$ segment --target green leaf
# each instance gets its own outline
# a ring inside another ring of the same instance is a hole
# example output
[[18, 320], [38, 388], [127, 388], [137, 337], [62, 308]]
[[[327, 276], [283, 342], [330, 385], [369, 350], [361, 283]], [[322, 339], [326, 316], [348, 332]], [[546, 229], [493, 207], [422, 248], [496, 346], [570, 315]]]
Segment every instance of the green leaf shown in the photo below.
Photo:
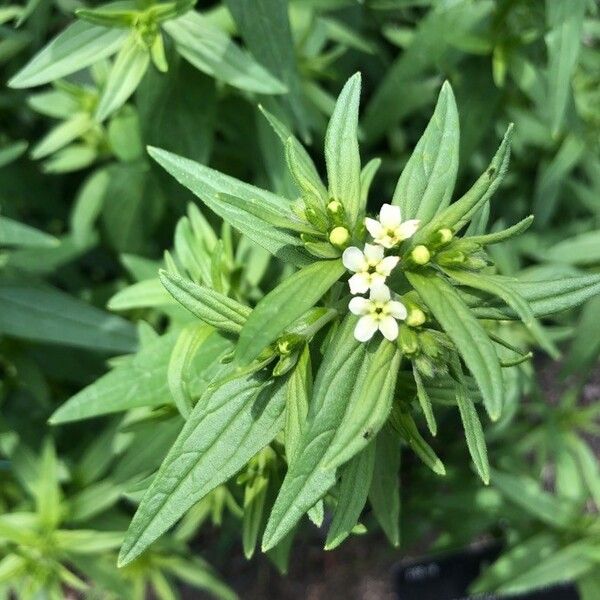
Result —
[[26, 571], [29, 565], [28, 561], [19, 555], [15, 554], [6, 554], [0, 561], [0, 584], [10, 584], [18, 580]]
[[358, 116], [361, 86], [361, 78], [360, 73], [356, 73], [346, 83], [337, 100], [335, 108], [328, 125], [325, 140], [325, 153], [330, 197], [339, 201], [344, 206], [351, 228], [355, 226], [364, 209], [361, 203], [361, 185], [360, 181], [361, 165], [358, 141]]
[[0, 216], [0, 247], [3, 246], [27, 248], [51, 248], [59, 245], [60, 241], [55, 237], [26, 225], [5, 217]]
[[372, 159], [362, 168], [360, 178], [360, 187], [361, 191], [360, 198], [360, 202], [361, 206], [366, 206], [368, 199], [369, 191], [373, 180], [382, 162], [379, 158]]
[[342, 469], [338, 493], [338, 498], [332, 522], [328, 532], [324, 550], [332, 550], [341, 544], [350, 534], [355, 526], [366, 503], [373, 473], [376, 455], [375, 443], [371, 442], [358, 454], [351, 459]]
[[443, 463], [431, 447], [424, 439], [421, 435], [411, 415], [407, 412], [396, 407], [390, 419], [392, 426], [397, 430], [401, 437], [409, 446], [425, 465], [438, 475], [444, 476], [446, 473], [445, 467]]
[[519, 543], [504, 553], [480, 575], [470, 587], [469, 591], [474, 594], [494, 591], [503, 583], [517, 577], [523, 572], [534, 566], [556, 551], [556, 540], [554, 535], [549, 532], [545, 531]]
[[263, 522], [264, 510], [269, 484], [269, 477], [263, 474], [257, 474], [250, 483], [246, 484], [244, 491], [244, 511], [242, 523], [242, 544], [246, 559], [250, 560], [254, 554], [260, 531]]
[[300, 132], [304, 140], [309, 138], [309, 123], [304, 100], [303, 82], [300, 77], [297, 50], [296, 30], [292, 32], [288, 15], [289, 3], [278, 0], [254, 0], [250, 4], [244, 0], [226, 0], [225, 4], [233, 17], [238, 30], [254, 57], [286, 86], [287, 94], [277, 99], [288, 115], [288, 119], [295, 124], [294, 128]]
[[285, 151], [286, 159], [288, 168], [296, 184], [303, 193], [318, 199], [325, 205], [328, 200], [328, 195], [312, 159], [302, 144], [283, 123], [263, 107], [259, 105], [259, 109], [268, 121], [282, 143]]
[[173, 298], [165, 289], [159, 278], [155, 278], [135, 283], [118, 292], [109, 299], [107, 306], [108, 310], [118, 311], [129, 310], [139, 308], [143, 308], [162, 307], [174, 304]]
[[102, 209], [110, 179], [109, 171], [102, 169], [94, 172], [85, 180], [78, 192], [75, 203], [70, 215], [70, 226], [76, 243], [82, 246], [94, 238], [94, 225]]
[[248, 318], [242, 329], [236, 351], [236, 359], [239, 365], [247, 365], [259, 355], [262, 350], [279, 336], [284, 330], [314, 305], [344, 273], [345, 269], [340, 260], [316, 262], [301, 269], [286, 279], [274, 289], [261, 299]]
[[571, 79], [577, 62], [582, 41], [583, 25], [586, 8], [586, 0], [546, 0], [546, 10], [547, 20], [550, 30], [545, 37], [548, 54], [548, 84], [546, 100], [546, 104], [553, 134], [557, 135], [562, 126], [571, 91]]
[[401, 359], [401, 352], [396, 344], [384, 339], [375, 344], [370, 344], [353, 392], [347, 401], [344, 417], [340, 423], [328, 448], [324, 461], [326, 468], [336, 468], [349, 460], [367, 445], [379, 431], [386, 421], [391, 410], [397, 374]]
[[549, 337], [535, 317], [533, 310], [525, 299], [510, 285], [512, 281], [508, 278], [497, 275], [490, 275], [482, 273], [473, 273], [469, 271], [457, 269], [445, 269], [449, 276], [460, 284], [498, 296], [517, 314], [525, 326], [540, 345], [552, 358], [557, 359], [560, 355], [559, 350]]
[[375, 440], [376, 452], [375, 464], [369, 492], [369, 500], [375, 516], [385, 533], [391, 544], [397, 548], [400, 544], [400, 533], [399, 529], [400, 511], [400, 484], [399, 477], [401, 453], [401, 444], [397, 433], [388, 425], [382, 429]]
[[446, 81], [441, 89], [435, 110], [424, 133], [421, 137], [402, 172], [395, 190], [392, 203], [400, 206], [403, 220], [412, 219], [420, 219], [423, 224], [429, 222], [433, 216], [449, 205], [453, 191], [458, 167], [459, 151], [459, 124], [457, 107], [450, 84]]
[[[514, 290], [529, 303], [536, 317], [542, 317], [575, 307], [600, 293], [600, 274], [592, 274], [541, 281], [515, 281], [509, 284]], [[504, 306], [498, 306], [498, 302], [489, 301], [484, 306], [479, 296], [467, 297], [461, 294], [475, 315], [481, 319], [497, 319], [501, 320], [519, 318], [513, 310]]]
[[197, 557], [188, 560], [178, 557], [168, 557], [161, 560], [162, 565], [179, 579], [189, 585], [209, 592], [221, 600], [238, 600], [238, 595], [224, 583], [223, 583], [213, 571], [203, 560]]
[[279, 432], [283, 426], [285, 402], [285, 380], [269, 381], [264, 372], [231, 379], [209, 387], [199, 400], [145, 495], [131, 523], [119, 557], [120, 567], [131, 562], [171, 526], [190, 508], [212, 490], [232, 476], [255, 454], [270, 442]]
[[166, 289], [179, 303], [203, 321], [221, 330], [237, 334], [241, 332], [251, 313], [251, 309], [226, 296], [207, 287], [196, 284], [178, 275], [160, 270], [160, 279]]
[[597, 568], [598, 563], [586, 554], [593, 547], [590, 541], [579, 541], [558, 550], [541, 560], [530, 569], [520, 574], [513, 579], [499, 586], [497, 591], [503, 594], [518, 594], [533, 589], [547, 587], [562, 582], [571, 581]]
[[575, 435], [570, 435], [567, 442], [569, 448], [577, 462], [586, 486], [596, 506], [600, 508], [600, 468], [595, 454], [585, 441]]
[[137, 88], [147, 70], [150, 60], [150, 55], [147, 47], [143, 46], [135, 33], [131, 33], [120, 49], [113, 64], [99, 101], [95, 116], [98, 121], [102, 122], [125, 103]]
[[31, 155], [35, 159], [41, 159], [59, 150], [74, 141], [88, 131], [92, 126], [92, 121], [90, 117], [87, 113], [77, 113], [50, 131], [33, 149]]
[[191, 11], [184, 15], [164, 23], [163, 28], [173, 38], [178, 53], [196, 68], [210, 76], [240, 89], [263, 94], [284, 94], [287, 90], [285, 85], [254, 60], [249, 54], [238, 47], [229, 36], [198, 13]]
[[415, 365], [413, 363], [413, 374], [415, 381], [418, 401], [425, 417], [426, 422], [430, 432], [434, 437], [437, 433], [437, 425], [433, 411], [430, 398], [427, 389], [419, 372]]
[[554, 244], [543, 253], [545, 260], [554, 261], [561, 263], [580, 265], [591, 265], [600, 263], [600, 230], [594, 230], [578, 235], [573, 238], [566, 239]]
[[286, 405], [285, 444], [286, 457], [288, 464], [292, 463], [297, 455], [308, 412], [309, 399], [312, 395], [312, 371], [309, 347], [307, 343], [303, 348], [297, 363], [289, 377], [286, 393]]
[[489, 484], [490, 478], [490, 470], [484, 433], [474, 403], [468, 396], [466, 388], [461, 383], [456, 385], [456, 398], [464, 430], [468, 448], [472, 459], [478, 473], [485, 485]]
[[102, 352], [131, 352], [136, 347], [136, 335], [134, 327], [128, 322], [118, 317], [104, 312], [64, 293], [49, 287], [3, 282], [0, 286], [0, 333], [31, 340], [91, 349]]
[[534, 517], [552, 527], [562, 528], [568, 528], [578, 513], [577, 505], [563, 498], [557, 498], [542, 489], [537, 481], [529, 477], [516, 475], [493, 470], [491, 479], [492, 483], [506, 498]]
[[186, 380], [191, 369], [191, 364], [195, 356], [209, 336], [215, 331], [212, 327], [202, 324], [195, 324], [184, 328], [180, 333], [174, 346], [169, 361], [167, 373], [168, 385], [175, 404], [184, 419], [189, 418], [193, 405], [192, 397], [188, 388], [188, 381]]
[[242, 182], [212, 169], [157, 148], [149, 148], [149, 153], [157, 162], [183, 185], [189, 189], [217, 214], [253, 241], [284, 261], [300, 266], [312, 261], [304, 251], [302, 241], [296, 236], [277, 229], [251, 214], [240, 210], [224, 200], [222, 194], [233, 196], [242, 200], [255, 201], [259, 200], [276, 212], [280, 212], [282, 207], [289, 205], [289, 201], [264, 190]]
[[[471, 242], [479, 244], [483, 246], [499, 243], [520, 235], [528, 229], [534, 220], [534, 216], [530, 215], [521, 221], [506, 229], [487, 234], [470, 235], [467, 239]], [[489, 202], [484, 205], [489, 207]], [[466, 234], [469, 234], [468, 229]]]
[[167, 380], [167, 368], [169, 359], [177, 337], [177, 333], [173, 332], [157, 338], [144, 347], [135, 355], [73, 396], [54, 413], [50, 419], [50, 423], [57, 424], [123, 411], [142, 406], [156, 406], [170, 402]]
[[442, 278], [432, 273], [407, 272], [406, 276], [411, 284], [419, 294], [434, 316], [454, 343], [481, 390], [486, 409], [491, 419], [496, 421], [500, 416], [503, 398], [503, 380], [499, 360], [492, 343], [484, 329], [453, 287]]
[[43, 446], [38, 469], [38, 478], [34, 485], [34, 492], [37, 512], [41, 526], [47, 530], [52, 530], [57, 527], [62, 517], [61, 510], [61, 491], [59, 483], [59, 470], [55, 447], [51, 440], [47, 439]]
[[466, 225], [473, 216], [481, 209], [494, 193], [501, 183], [507, 170], [510, 157], [510, 146], [513, 128], [512, 123], [508, 128], [498, 150], [486, 170], [463, 196], [440, 212], [413, 236], [413, 246], [426, 240], [440, 228], [451, 228], [456, 232]]
[[126, 31], [101, 27], [82, 22], [76, 22], [71, 25], [55, 38], [45, 47], [22, 69], [9, 81], [9, 86], [15, 88], [25, 88], [37, 86], [59, 79], [89, 66], [116, 53], [128, 35]]
[[339, 327], [329, 344], [316, 378], [307, 420], [296, 455], [289, 468], [274, 505], [263, 538], [263, 550], [267, 550], [277, 545], [295, 526], [300, 519], [336, 482], [335, 470], [323, 468], [324, 463], [323, 459], [328, 447], [345, 415], [345, 408], [358, 380], [358, 374], [367, 355], [366, 350], [368, 345], [355, 341], [353, 332], [357, 320], [352, 316], [348, 316]]
[[118, 548], [123, 539], [123, 533], [119, 531], [69, 530], [58, 530], [53, 535], [53, 541], [55, 542], [57, 550], [75, 554], [99, 554]]

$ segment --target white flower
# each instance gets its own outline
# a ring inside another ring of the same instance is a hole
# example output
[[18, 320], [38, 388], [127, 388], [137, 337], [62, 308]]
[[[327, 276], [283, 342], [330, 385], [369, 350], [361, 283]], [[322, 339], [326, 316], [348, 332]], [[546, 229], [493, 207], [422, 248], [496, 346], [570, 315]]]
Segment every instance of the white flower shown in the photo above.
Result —
[[350, 289], [352, 294], [359, 294], [364, 293], [374, 286], [384, 284], [387, 277], [395, 267], [399, 261], [399, 257], [395, 256], [384, 257], [384, 248], [376, 245], [366, 244], [363, 251], [356, 247], [349, 247], [343, 253], [342, 258], [344, 266], [349, 270], [355, 273], [349, 280]]
[[379, 220], [369, 218], [365, 218], [365, 225], [375, 242], [388, 249], [411, 237], [417, 230], [420, 224], [420, 220], [414, 219], [402, 222], [400, 207], [387, 204], [383, 204], [380, 211]]
[[398, 337], [398, 325], [396, 320], [404, 320], [407, 315], [407, 309], [402, 303], [391, 299], [390, 290], [386, 285], [379, 285], [372, 288], [368, 299], [363, 297], [353, 297], [349, 304], [349, 309], [353, 314], [361, 316], [354, 330], [354, 336], [358, 341], [365, 342], [371, 339], [375, 332], [379, 329], [386, 339], [393, 341]]

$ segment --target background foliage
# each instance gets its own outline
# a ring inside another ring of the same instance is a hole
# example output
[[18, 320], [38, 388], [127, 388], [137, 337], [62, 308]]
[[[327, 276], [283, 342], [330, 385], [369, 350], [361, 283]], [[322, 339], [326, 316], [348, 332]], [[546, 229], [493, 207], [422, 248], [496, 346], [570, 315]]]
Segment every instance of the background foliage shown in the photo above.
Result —
[[[450, 82], [457, 100], [461, 133], [457, 193], [462, 194], [485, 168], [509, 122], [515, 122], [511, 168], [491, 207], [490, 225], [499, 230], [534, 213], [536, 222], [523, 236], [489, 249], [501, 273], [531, 280], [597, 273], [600, 262], [600, 22], [593, 0], [289, 0], [203, 2], [83, 4], [74, 0], [32, 0], [0, 7], [0, 302], [0, 508], [0, 594], [15, 589], [21, 598], [62, 598], [67, 587], [93, 597], [142, 598], [150, 586], [160, 598], [175, 598], [181, 582], [227, 598], [235, 595], [205, 560], [214, 562], [228, 581], [227, 555], [241, 547], [248, 559], [254, 554], [261, 514], [283, 472], [268, 446], [239, 475], [198, 502], [176, 528], [125, 569], [116, 570], [116, 555], [137, 502], [183, 425], [182, 416], [223, 365], [216, 359], [231, 351], [231, 344], [178, 305], [158, 279], [158, 269], [176, 263], [181, 273], [237, 300], [254, 304], [290, 271], [206, 210], [195, 207], [194, 197], [150, 159], [145, 146], [157, 146], [285, 196], [293, 190], [279, 143], [258, 105], [277, 116], [307, 145], [320, 173], [326, 172], [322, 155], [326, 126], [342, 86], [356, 70], [362, 73], [360, 140], [362, 160], [382, 159], [369, 196], [374, 211], [392, 196], [399, 175], [426, 126], [444, 79]], [[545, 320], [546, 330], [562, 350], [560, 383], [542, 381], [528, 362], [508, 371], [508, 398], [502, 420], [485, 428], [493, 476], [488, 488], [473, 476], [456, 414], [444, 411], [431, 447], [411, 419], [402, 423], [404, 441], [431, 470], [405, 452], [400, 471], [402, 508], [394, 495], [381, 511], [375, 499], [354, 534], [380, 527], [408, 553], [428, 538], [435, 551], [460, 546], [484, 537], [506, 541], [506, 553], [475, 583], [475, 590], [518, 591], [574, 577], [585, 600], [600, 597], [600, 479], [597, 455], [597, 393], [583, 403], [581, 390], [594, 374], [600, 350], [600, 301], [597, 295], [580, 307]], [[505, 325], [512, 343], [526, 350], [532, 342], [519, 326]], [[199, 531], [222, 526], [218, 544], [198, 546]], [[290, 547], [285, 545], [269, 555], [276, 568], [285, 571]], [[298, 536], [323, 543], [321, 531], [305, 522]], [[316, 509], [310, 518], [318, 524], [324, 519]]]

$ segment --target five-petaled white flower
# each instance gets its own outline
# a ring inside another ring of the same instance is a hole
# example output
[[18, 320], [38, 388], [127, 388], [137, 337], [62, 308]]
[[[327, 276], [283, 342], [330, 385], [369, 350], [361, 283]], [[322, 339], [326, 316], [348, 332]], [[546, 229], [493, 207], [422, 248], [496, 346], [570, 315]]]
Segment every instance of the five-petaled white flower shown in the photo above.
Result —
[[379, 329], [386, 339], [393, 341], [398, 337], [398, 325], [396, 320], [404, 320], [407, 315], [407, 309], [400, 301], [392, 300], [389, 288], [385, 285], [378, 285], [371, 288], [369, 299], [358, 296], [354, 297], [350, 300], [349, 308], [352, 313], [361, 316], [354, 330], [354, 336], [358, 341], [365, 342], [371, 339], [375, 332]]
[[380, 211], [379, 220], [369, 218], [365, 218], [365, 226], [373, 238], [375, 243], [389, 249], [412, 236], [417, 230], [421, 220], [413, 219], [402, 222], [400, 207], [387, 204], [383, 204]]
[[384, 257], [384, 248], [381, 246], [366, 244], [363, 251], [356, 247], [349, 247], [343, 253], [342, 258], [344, 266], [349, 270], [355, 273], [349, 280], [350, 289], [352, 294], [361, 294], [366, 292], [371, 288], [375, 286], [384, 284], [387, 277], [395, 267], [399, 261], [399, 257], [395, 256]]

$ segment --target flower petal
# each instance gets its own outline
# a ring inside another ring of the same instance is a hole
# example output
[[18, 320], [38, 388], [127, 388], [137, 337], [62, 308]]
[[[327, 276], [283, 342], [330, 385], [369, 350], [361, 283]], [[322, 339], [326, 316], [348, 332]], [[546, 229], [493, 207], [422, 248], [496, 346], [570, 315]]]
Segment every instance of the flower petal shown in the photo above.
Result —
[[364, 248], [364, 255], [368, 263], [373, 266], [379, 263], [383, 259], [384, 255], [384, 250], [381, 246], [367, 243]]
[[390, 341], [394, 341], [398, 336], [398, 325], [396, 321], [393, 317], [388, 315], [379, 321], [378, 327], [386, 339]]
[[384, 234], [384, 229], [379, 221], [368, 217], [364, 219], [365, 226], [372, 237], [376, 238]]
[[387, 304], [390, 310], [390, 314], [396, 319], [404, 320], [407, 316], [407, 310], [405, 306], [402, 302], [392, 300]]
[[394, 228], [400, 225], [401, 221], [401, 210], [399, 206], [395, 206], [388, 204], [383, 204], [380, 211], [380, 221], [383, 227], [390, 228]]
[[368, 274], [364, 273], [358, 273], [349, 278], [348, 283], [352, 294], [361, 294], [367, 292], [370, 286], [370, 278]]
[[351, 312], [356, 315], [364, 315], [369, 313], [370, 307], [370, 301], [363, 297], [358, 296], [352, 298], [349, 303], [348, 307]]
[[392, 270], [396, 267], [400, 259], [398, 256], [388, 256], [383, 259], [377, 266], [377, 272], [382, 274], [386, 276], [390, 275]]
[[354, 336], [358, 341], [365, 342], [371, 339], [373, 335], [378, 329], [378, 324], [376, 320], [370, 315], [365, 316], [361, 317], [356, 325], [354, 332]]
[[368, 266], [362, 251], [356, 247], [352, 246], [345, 249], [342, 255], [342, 261], [344, 266], [349, 270], [353, 272], [358, 272], [366, 270]]
[[420, 224], [420, 220], [416, 219], [412, 219], [414, 220], [409, 220], [403, 223], [399, 226], [398, 231], [399, 237], [403, 240], [410, 239], [418, 229]]
[[394, 247], [395, 243], [393, 239], [388, 235], [387, 234], [383, 234], [383, 235], [374, 239], [374, 241], [382, 246], [387, 249], [390, 249]]
[[390, 293], [389, 288], [385, 285], [378, 285], [371, 287], [370, 300], [377, 302], [382, 302], [384, 303], [390, 301]]
[[380, 273], [372, 273], [369, 277], [370, 288], [383, 286], [385, 287], [386, 276]]

